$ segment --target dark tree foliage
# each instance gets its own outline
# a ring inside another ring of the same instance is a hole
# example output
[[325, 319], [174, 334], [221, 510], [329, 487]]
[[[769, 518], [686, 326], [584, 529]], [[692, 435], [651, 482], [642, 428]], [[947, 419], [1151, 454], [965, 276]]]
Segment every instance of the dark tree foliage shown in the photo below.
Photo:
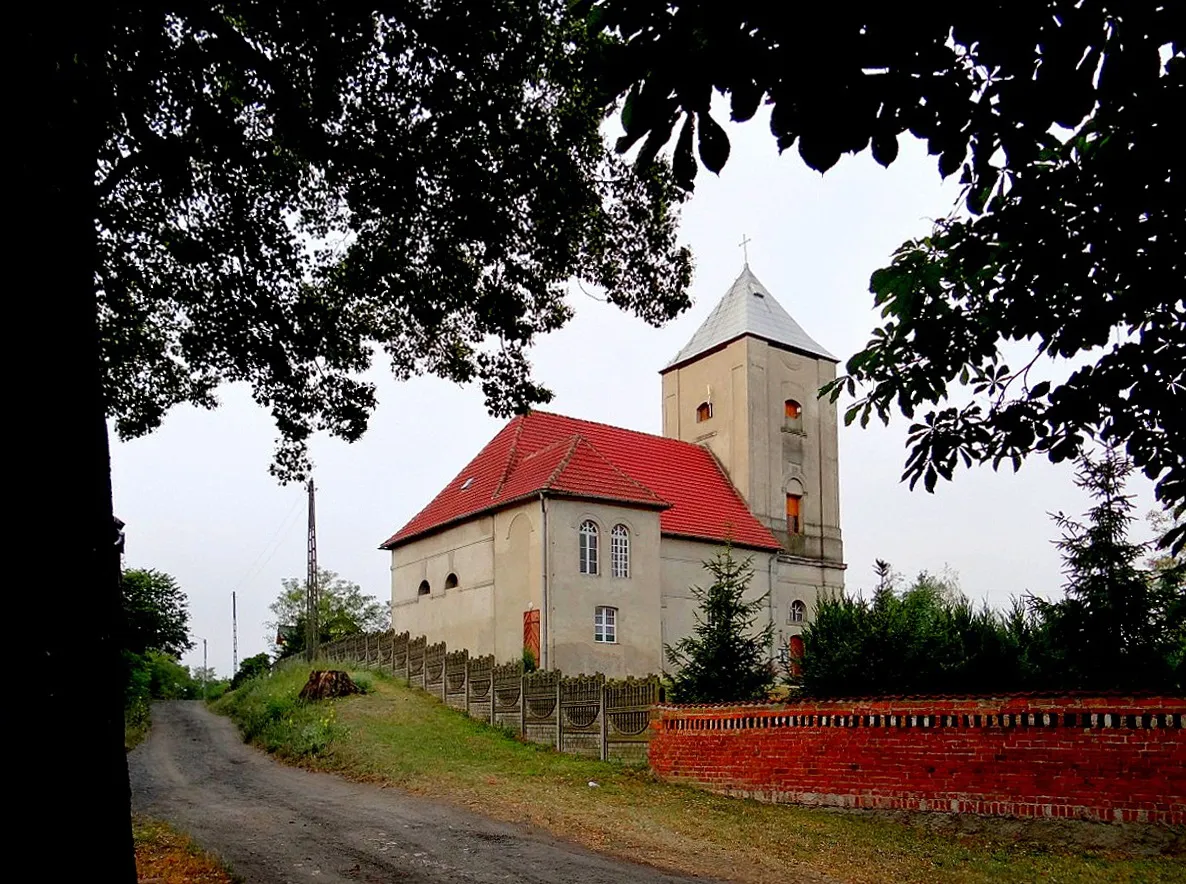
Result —
[[698, 605], [694, 633], [665, 648], [668, 661], [676, 669], [671, 678], [671, 700], [684, 703], [742, 701], [764, 699], [774, 679], [769, 657], [774, 627], [769, 622], [762, 630], [754, 627], [766, 604], [766, 595], [746, 602], [744, 597], [753, 574], [751, 560], [736, 561], [729, 546], [703, 564], [714, 579], [709, 588], [691, 587]]
[[141, 655], [152, 649], [177, 658], [194, 646], [188, 635], [188, 599], [172, 575], [153, 569], [128, 569], [123, 572], [121, 584], [125, 625], [123, 649], [134, 654]]
[[271, 665], [271, 659], [265, 651], [243, 659], [240, 663], [239, 668], [232, 679], [230, 685], [230, 689], [236, 689], [244, 682], [270, 671]]
[[689, 256], [675, 244], [675, 191], [663, 166], [651, 164], [638, 175], [606, 149], [599, 129], [603, 111], [581, 81], [589, 48], [582, 22], [565, 20], [563, 2], [477, 4], [240, 3], [137, 9], [116, 17], [101, 65], [110, 97], [103, 109], [104, 139], [98, 158], [99, 296], [108, 411], [124, 437], [148, 432], [178, 402], [214, 406], [214, 390], [226, 381], [244, 381], [272, 412], [281, 436], [276, 470], [285, 480], [306, 472], [305, 440], [317, 429], [354, 441], [375, 404], [373, 386], [357, 378], [381, 350], [399, 379], [426, 372], [459, 382], [479, 380], [494, 414], [512, 413], [551, 397], [531, 379], [523, 349], [539, 334], [556, 329], [571, 316], [563, 294], [574, 274], [603, 286], [612, 301], [657, 324], [688, 306]]
[[1186, 644], [1186, 575], [1180, 567], [1150, 570], [1141, 566], [1148, 544], [1135, 543], [1127, 536], [1133, 519], [1131, 497], [1124, 493], [1124, 484], [1132, 469], [1130, 462], [1113, 450], [1107, 450], [1100, 459], [1084, 458], [1077, 472], [1077, 484], [1090, 493], [1096, 502], [1081, 523], [1060, 513], [1054, 517], [1063, 534], [1058, 544], [1064, 563], [1066, 598], [1051, 604], [1035, 598], [1032, 602], [1046, 627], [1053, 666], [1063, 686], [1073, 689], [1153, 689], [1186, 690], [1186, 669], [1182, 668]]
[[[36, 749], [43, 779], [24, 818], [49, 819], [68, 798], [91, 843], [63, 860], [62, 877], [81, 877], [100, 867], [114, 880], [134, 881], [120, 689], [118, 555], [112, 517], [107, 418], [125, 438], [149, 431], [179, 402], [213, 407], [218, 383], [243, 382], [275, 418], [279, 440], [274, 472], [285, 480], [307, 471], [306, 440], [319, 429], [351, 441], [363, 433], [375, 393], [359, 376], [378, 356], [401, 378], [424, 372], [482, 386], [491, 409], [501, 415], [545, 400], [548, 393], [531, 378], [524, 350], [536, 336], [565, 322], [564, 283], [575, 275], [603, 286], [609, 300], [656, 323], [685, 307], [691, 259], [675, 242], [677, 190], [661, 162], [635, 172], [602, 145], [603, 104], [584, 80], [592, 42], [562, 1], [473, 3], [246, 1], [225, 3], [22, 5], [11, 10], [14, 82], [11, 188], [15, 257], [12, 355], [23, 370], [8, 403], [23, 429], [19, 460], [34, 477], [13, 506], [23, 517], [14, 545], [31, 564], [61, 556], [63, 511], [71, 513], [69, 544], [83, 574], [67, 627], [40, 632], [32, 651], [47, 670], [32, 713], [47, 737]], [[96, 688], [64, 705], [55, 685], [68, 684], [80, 656], [93, 668]], [[73, 739], [79, 719], [92, 724], [93, 740]]]
[[[826, 392], [860, 395], [845, 419], [888, 418], [894, 408], [913, 420], [904, 479], [931, 489], [963, 463], [1019, 464], [1037, 452], [1056, 462], [1075, 458], [1091, 438], [1124, 445], [1134, 464], [1157, 483], [1157, 498], [1180, 516], [1186, 506], [1186, 347], [1183, 189], [1186, 156], [1176, 132], [1186, 97], [1186, 9], [1160, 0], [1012, 0], [1002, 3], [831, 4], [789, 14], [779, 5], [657, 0], [589, 0], [579, 5], [592, 24], [617, 38], [603, 54], [602, 80], [607, 102], [623, 97], [621, 151], [635, 147], [644, 166], [676, 135], [673, 164], [679, 184], [690, 189], [700, 163], [717, 173], [729, 158], [728, 137], [709, 112], [713, 91], [729, 96], [732, 120], [749, 120], [764, 101], [771, 106], [771, 129], [780, 151], [795, 147], [809, 167], [826, 172], [843, 154], [870, 151], [883, 166], [892, 163], [905, 132], [925, 141], [943, 177], [958, 174], [964, 187], [961, 209], [922, 240], [906, 243], [870, 283], [885, 322]], [[1021, 342], [1033, 354], [1020, 365], [1006, 365], [1001, 342]], [[1059, 377], [1055, 360], [1074, 360], [1070, 378]], [[1186, 534], [1180, 527], [1165, 539], [1182, 550]]]

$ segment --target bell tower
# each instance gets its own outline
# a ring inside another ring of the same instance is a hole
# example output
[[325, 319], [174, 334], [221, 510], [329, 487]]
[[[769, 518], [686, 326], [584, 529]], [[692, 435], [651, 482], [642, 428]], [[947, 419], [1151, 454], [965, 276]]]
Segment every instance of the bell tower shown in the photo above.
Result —
[[783, 561], [808, 567], [809, 571], [794, 576], [794, 581], [839, 588], [843, 582], [843, 552], [840, 526], [837, 411], [833, 402], [818, 399], [819, 388], [836, 376], [837, 359], [806, 333], [746, 266], [688, 343], [662, 371], [664, 435], [709, 447], [718, 459], [753, 512], [783, 544]]

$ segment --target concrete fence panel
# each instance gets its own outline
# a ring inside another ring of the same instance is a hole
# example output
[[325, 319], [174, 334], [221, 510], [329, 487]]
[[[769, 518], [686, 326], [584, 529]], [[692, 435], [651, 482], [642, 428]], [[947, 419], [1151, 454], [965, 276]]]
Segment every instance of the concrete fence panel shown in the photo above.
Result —
[[494, 655], [468, 658], [467, 689], [467, 697], [466, 710], [471, 717], [489, 723], [493, 723], [492, 713], [493, 709], [493, 683]]
[[523, 676], [524, 711], [522, 733], [525, 739], [559, 749], [560, 745], [559, 736], [559, 687], [562, 674], [556, 670], [531, 672]]
[[467, 708], [468, 692], [467, 686], [469, 653], [466, 649], [447, 653], [445, 657], [444, 672], [444, 699], [446, 704], [455, 709], [465, 712]]
[[493, 668], [493, 680], [494, 696], [493, 723], [521, 735], [523, 726], [523, 664], [520, 660], [506, 664], [498, 665]]
[[661, 688], [658, 676], [652, 675], [641, 679], [608, 680], [605, 684], [605, 733], [606, 757], [631, 763], [646, 763], [649, 743], [654, 732], [651, 726], [654, 708], [661, 700]]
[[426, 636], [420, 636], [409, 641], [408, 648], [408, 672], [407, 679], [410, 686], [423, 689], [425, 685], [425, 652], [427, 644]]
[[559, 678], [560, 728], [559, 749], [564, 752], [599, 758], [605, 758], [603, 699], [605, 676], [598, 673], [593, 675], [582, 675]]
[[445, 697], [444, 668], [447, 649], [444, 641], [425, 646], [424, 689], [444, 703]]

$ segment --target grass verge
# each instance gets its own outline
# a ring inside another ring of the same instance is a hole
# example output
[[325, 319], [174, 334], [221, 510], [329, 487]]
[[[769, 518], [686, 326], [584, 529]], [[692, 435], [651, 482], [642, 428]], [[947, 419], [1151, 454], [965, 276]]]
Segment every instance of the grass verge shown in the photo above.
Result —
[[302, 766], [386, 784], [467, 806], [487, 816], [539, 826], [589, 847], [667, 869], [761, 884], [786, 881], [901, 882], [975, 884], [982, 882], [1186, 882], [1186, 864], [1181, 855], [1138, 855], [1181, 845], [1181, 837], [1151, 831], [1145, 848], [1129, 828], [1065, 822], [1036, 829], [1007, 820], [844, 812], [760, 804], [659, 782], [647, 770], [568, 756], [532, 746], [444, 707], [424, 692], [412, 690], [380, 673], [350, 673], [368, 681], [368, 694], [325, 703], [302, 705], [295, 700], [310, 667], [294, 665], [253, 681], [213, 705], [237, 721], [250, 741]]
[[161, 821], [136, 815], [132, 818], [138, 881], [144, 884], [235, 884], [238, 880], [222, 862], [204, 852], [187, 837]]

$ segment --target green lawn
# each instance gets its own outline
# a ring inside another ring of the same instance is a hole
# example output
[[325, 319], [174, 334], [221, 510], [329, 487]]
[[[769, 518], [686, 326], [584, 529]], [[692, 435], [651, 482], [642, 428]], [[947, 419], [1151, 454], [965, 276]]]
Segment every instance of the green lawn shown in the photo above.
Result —
[[[656, 781], [647, 770], [567, 756], [531, 746], [448, 709], [433, 698], [377, 673], [354, 673], [369, 686], [367, 695], [305, 706], [294, 701], [309, 667], [292, 667], [252, 683], [220, 700], [214, 708], [236, 719], [252, 741], [290, 761], [459, 803], [492, 817], [536, 825], [596, 849], [644, 861], [660, 867], [747, 882], [823, 881], [868, 882], [1083, 882], [1186, 882], [1186, 862], [1181, 855], [1135, 856], [1119, 846], [1103, 847], [1119, 830], [1079, 823], [1032, 827], [1007, 821], [826, 811], [732, 799]], [[1034, 829], [1042, 831], [1044, 843], [1034, 841]]]

